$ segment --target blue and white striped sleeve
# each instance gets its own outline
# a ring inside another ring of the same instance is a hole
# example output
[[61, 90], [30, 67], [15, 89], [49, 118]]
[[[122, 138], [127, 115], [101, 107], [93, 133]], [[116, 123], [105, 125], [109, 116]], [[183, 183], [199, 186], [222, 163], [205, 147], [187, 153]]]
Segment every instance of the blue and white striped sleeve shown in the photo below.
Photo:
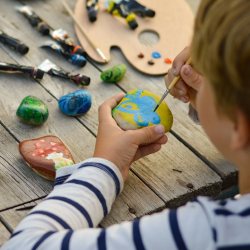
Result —
[[[46, 250], [50, 249], [57, 250], [126, 250], [130, 249], [134, 250], [189, 249], [206, 249], [203, 247], [213, 244], [212, 239], [212, 235], [207, 218], [203, 209], [198, 202], [193, 202], [177, 210], [164, 210], [163, 212], [148, 216], [143, 217], [142, 219], [130, 222], [125, 222], [105, 229], [95, 228], [111, 209], [112, 204], [123, 188], [123, 179], [117, 167], [111, 163], [102, 159], [93, 158], [87, 160], [82, 163], [67, 167], [58, 170], [55, 182], [55, 188], [45, 200], [34, 208], [18, 226], [7, 243], [3, 246], [2, 250], [22, 249], [29, 250]], [[200, 240], [193, 240], [199, 238]]]

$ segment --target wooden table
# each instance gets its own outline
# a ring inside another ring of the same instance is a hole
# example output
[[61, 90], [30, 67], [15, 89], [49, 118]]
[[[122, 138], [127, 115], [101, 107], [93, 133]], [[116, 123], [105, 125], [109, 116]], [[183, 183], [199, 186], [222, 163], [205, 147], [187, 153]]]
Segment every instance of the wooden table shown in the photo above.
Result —
[[[74, 73], [82, 73], [91, 77], [91, 85], [85, 88], [92, 94], [93, 105], [88, 113], [80, 117], [75, 118], [66, 116], [59, 110], [57, 101], [61, 96], [80, 89], [71, 82], [46, 75], [43, 80], [38, 81], [24, 75], [0, 74], [0, 246], [8, 239], [10, 233], [30, 210], [35, 205], [42, 201], [53, 188], [53, 183], [39, 176], [28, 167], [19, 154], [18, 149], [19, 142], [28, 139], [35, 138], [51, 134], [59, 137], [71, 151], [76, 162], [82, 161], [92, 156], [94, 148], [98, 124], [98, 106], [115, 94], [128, 91], [135, 88], [142, 88], [162, 96], [165, 89], [163, 76], [159, 77], [150, 77], [138, 72], [127, 63], [120, 51], [116, 49], [112, 50], [111, 62], [107, 65], [98, 65], [91, 62], [82, 69], [75, 67], [55, 53], [37, 47], [50, 38], [43, 36], [28, 24], [24, 17], [13, 8], [17, 5], [24, 4], [31, 5], [40, 16], [51, 26], [55, 29], [60, 28], [67, 30], [70, 36], [77, 40], [73, 27], [73, 21], [64, 10], [60, 0], [42, 1], [29, 1], [1, 0], [0, 5], [0, 28], [8, 34], [21, 40], [30, 47], [29, 53], [23, 57], [0, 43], [0, 60], [6, 62], [37, 66], [47, 58], [63, 68]], [[169, 135], [169, 142], [157, 153], [144, 158], [136, 162], [132, 166], [122, 194], [117, 198], [110, 213], [99, 225], [103, 227], [126, 220], [131, 220], [161, 210], [166, 207], [175, 208], [185, 203], [198, 195], [216, 196], [227, 188], [231, 188], [237, 184], [237, 168], [225, 160], [209, 141], [200, 127], [194, 124], [187, 116], [187, 106], [169, 96], [167, 101], [174, 116], [174, 125]], [[49, 108], [50, 116], [48, 120], [44, 125], [35, 127], [18, 120], [15, 114], [22, 99], [28, 95], [33, 95], [44, 101]], [[128, 69], [124, 79], [117, 84], [103, 83], [100, 78], [100, 71], [119, 63], [126, 63]], [[188, 0], [195, 14], [199, 0]], [[67, 0], [70, 7], [74, 8], [74, 1]], [[190, 182], [194, 188], [186, 187]]]

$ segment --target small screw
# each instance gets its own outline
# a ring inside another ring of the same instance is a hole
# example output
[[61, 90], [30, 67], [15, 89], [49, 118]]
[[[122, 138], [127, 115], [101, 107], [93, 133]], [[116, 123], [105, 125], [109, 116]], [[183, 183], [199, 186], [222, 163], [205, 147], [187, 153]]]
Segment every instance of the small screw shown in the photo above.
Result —
[[135, 209], [131, 208], [129, 208], [129, 211], [131, 214], [135, 214], [136, 213]]
[[194, 187], [192, 183], [188, 183], [187, 186], [189, 188], [193, 188]]

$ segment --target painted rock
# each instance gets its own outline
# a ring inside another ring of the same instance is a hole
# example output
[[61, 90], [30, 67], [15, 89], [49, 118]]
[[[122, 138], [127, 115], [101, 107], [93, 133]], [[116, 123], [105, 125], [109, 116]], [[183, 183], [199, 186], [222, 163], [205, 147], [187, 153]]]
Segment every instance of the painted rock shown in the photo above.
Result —
[[139, 89], [134, 89], [127, 93], [127, 94], [122, 100], [112, 111], [112, 115], [115, 120], [120, 127], [124, 130], [134, 130], [139, 129], [143, 127], [152, 126], [157, 124], [161, 124], [165, 127], [166, 133], [171, 129], [173, 122], [173, 118], [172, 114], [165, 101], [163, 101], [155, 112], [152, 112], [160, 100], [162, 98], [158, 96], [145, 90]]
[[47, 106], [38, 98], [33, 96], [26, 96], [22, 101], [16, 113], [17, 117], [26, 122], [30, 124], [37, 125], [39, 125], [43, 123], [48, 119], [49, 113]]
[[54, 181], [55, 177], [56, 170], [62, 167], [71, 165], [75, 164], [73, 158], [69, 150], [59, 138], [55, 136], [46, 136], [39, 138], [30, 140], [22, 141], [19, 145], [19, 151], [21, 155], [24, 159], [27, 164], [37, 173], [45, 178]]
[[89, 92], [86, 90], [79, 90], [61, 97], [58, 102], [60, 108], [62, 112], [68, 115], [75, 116], [81, 115], [85, 113], [90, 109], [92, 102], [91, 96]]
[[126, 72], [127, 68], [125, 64], [119, 64], [107, 70], [103, 71], [101, 75], [101, 79], [106, 82], [116, 82], [121, 80], [124, 76]]

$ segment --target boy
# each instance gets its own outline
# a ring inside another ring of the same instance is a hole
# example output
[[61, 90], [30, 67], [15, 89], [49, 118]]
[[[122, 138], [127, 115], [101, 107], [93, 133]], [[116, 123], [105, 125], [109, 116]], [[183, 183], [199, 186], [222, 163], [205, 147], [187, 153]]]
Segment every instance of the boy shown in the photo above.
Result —
[[117, 250], [128, 249], [146, 250], [176, 249], [250, 249], [250, 143], [250, 87], [249, 83], [250, 61], [250, 0], [203, 0], [200, 7], [195, 26], [195, 32], [191, 49], [191, 57], [195, 70], [190, 66], [183, 66], [189, 56], [188, 48], [178, 55], [166, 80], [167, 86], [175, 75], [181, 74], [182, 78], [173, 90], [172, 94], [183, 101], [188, 102], [197, 110], [199, 119], [204, 129], [211, 140], [223, 155], [239, 167], [239, 188], [242, 196], [238, 199], [233, 199], [219, 203], [205, 197], [199, 197], [186, 205], [176, 210], [168, 210], [131, 222], [127, 222], [104, 229], [89, 229], [97, 226], [103, 217], [110, 211], [112, 203], [121, 191], [131, 163], [141, 157], [160, 150], [162, 144], [167, 142], [163, 125], [159, 125], [135, 131], [122, 131], [116, 124], [111, 116], [111, 111], [125, 94], [116, 95], [99, 107], [99, 129], [94, 157], [78, 164], [57, 170], [57, 177], [55, 183], [55, 188], [45, 200], [32, 210], [30, 214], [21, 222], [8, 242], [4, 245], [2, 249], [113, 249]]

